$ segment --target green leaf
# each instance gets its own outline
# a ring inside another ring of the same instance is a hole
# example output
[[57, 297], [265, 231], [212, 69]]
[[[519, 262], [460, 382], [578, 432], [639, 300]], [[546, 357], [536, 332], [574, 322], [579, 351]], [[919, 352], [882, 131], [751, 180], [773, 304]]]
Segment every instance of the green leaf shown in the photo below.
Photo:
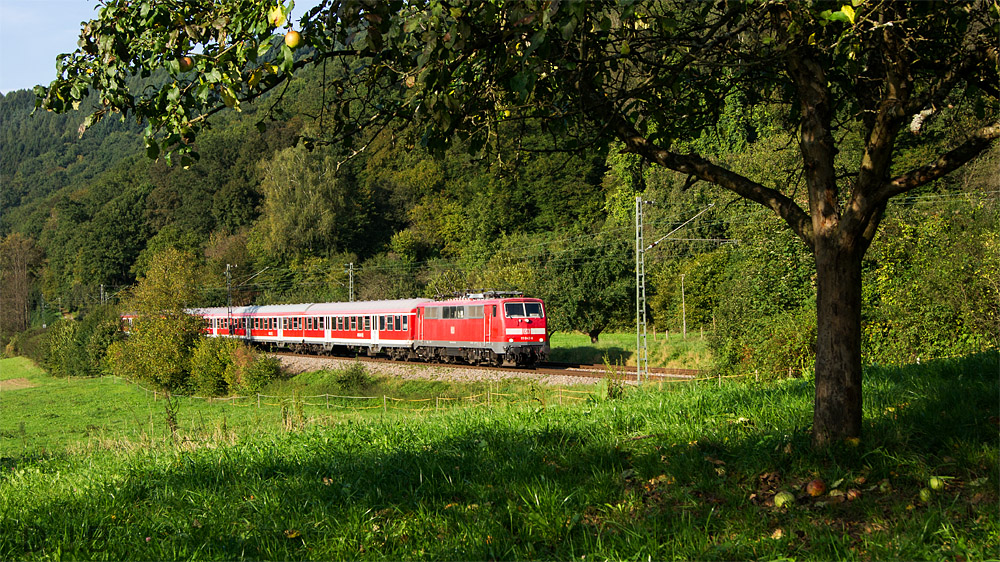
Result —
[[270, 51], [272, 46], [272, 40], [269, 38], [260, 43], [257, 48], [257, 56], [262, 57]]
[[841, 7], [841, 12], [845, 15], [851, 24], [854, 25], [855, 21], [855, 12], [853, 8], [849, 5], [845, 5]]

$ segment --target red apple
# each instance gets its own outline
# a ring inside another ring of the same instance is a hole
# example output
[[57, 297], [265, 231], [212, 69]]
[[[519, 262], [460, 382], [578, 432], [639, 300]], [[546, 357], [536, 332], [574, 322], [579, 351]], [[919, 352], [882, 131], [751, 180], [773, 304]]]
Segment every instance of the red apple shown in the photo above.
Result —
[[181, 72], [187, 72], [191, 70], [194, 66], [194, 62], [191, 56], [185, 56], [179, 59], [179, 66]]
[[810, 496], [815, 497], [823, 495], [826, 491], [826, 486], [824, 482], [820, 479], [815, 479], [806, 484], [806, 491]]

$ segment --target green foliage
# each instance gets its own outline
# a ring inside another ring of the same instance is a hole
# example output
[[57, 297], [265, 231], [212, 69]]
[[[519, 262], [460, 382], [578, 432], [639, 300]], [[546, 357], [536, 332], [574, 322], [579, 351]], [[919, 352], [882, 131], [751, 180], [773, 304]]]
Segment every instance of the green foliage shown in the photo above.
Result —
[[128, 380], [149, 383], [158, 388], [179, 392], [187, 389], [189, 381], [191, 353], [201, 333], [202, 319], [186, 314], [166, 316], [146, 316], [134, 323], [126, 340], [112, 344], [108, 351], [108, 360], [111, 372]]
[[40, 365], [44, 364], [49, 345], [49, 336], [47, 330], [39, 328], [35, 328], [13, 334], [4, 346], [3, 357], [10, 358], [19, 356], [27, 358]]
[[82, 319], [66, 318], [60, 319], [48, 329], [45, 338], [45, 355], [42, 363], [56, 376], [97, 376], [104, 373], [106, 354], [110, 345], [121, 338], [118, 314], [115, 307], [103, 305], [88, 311]]
[[195, 255], [168, 246], [159, 253], [153, 256], [145, 276], [139, 280], [125, 300], [125, 310], [137, 313], [145, 317], [161, 316], [165, 318], [182, 316], [184, 309], [196, 303], [199, 296], [198, 288], [200, 279]]
[[370, 374], [365, 366], [360, 362], [354, 362], [348, 367], [337, 374], [335, 380], [340, 389], [344, 392], [357, 392], [365, 395], [370, 389], [378, 383], [378, 378]]
[[237, 339], [201, 337], [197, 342], [192, 352], [189, 385], [192, 392], [196, 394], [210, 396], [221, 396], [228, 393], [228, 385], [226, 377], [226, 371], [231, 364], [237, 349], [242, 345]]
[[241, 395], [251, 394], [260, 391], [266, 384], [279, 377], [281, 373], [279, 361], [254, 350], [245, 344], [240, 344], [230, 351], [223, 375], [230, 392]]
[[355, 184], [346, 169], [342, 170], [332, 154], [321, 150], [311, 152], [300, 146], [279, 151], [269, 160], [261, 163], [263, 201], [260, 221], [255, 226], [259, 233], [254, 239], [260, 246], [260, 252], [272, 255], [307, 255], [324, 257], [336, 252], [351, 249], [369, 238], [370, 216], [373, 204], [372, 195], [364, 186]]
[[44, 364], [55, 374], [59, 376], [82, 375], [86, 364], [81, 350], [77, 340], [77, 334], [80, 325], [75, 319], [61, 319], [51, 327], [47, 335], [47, 352]]
[[956, 356], [1000, 347], [1000, 311], [996, 304], [1000, 299], [997, 272], [1000, 268], [1000, 233], [997, 228], [1000, 218], [994, 201], [970, 207], [966, 204], [952, 205], [932, 214], [907, 209], [887, 220], [869, 255], [865, 278], [866, 315], [863, 347], [869, 362], [901, 364], [914, 361], [919, 358]]

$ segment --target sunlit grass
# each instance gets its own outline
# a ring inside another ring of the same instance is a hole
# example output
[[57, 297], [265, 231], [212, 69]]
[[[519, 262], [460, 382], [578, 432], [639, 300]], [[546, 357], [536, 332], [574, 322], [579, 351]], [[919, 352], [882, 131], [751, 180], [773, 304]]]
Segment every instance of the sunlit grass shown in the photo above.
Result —
[[[636, 337], [634, 333], [605, 333], [600, 335], [598, 343], [594, 344], [586, 334], [572, 332], [568, 333], [558, 332], [552, 335], [551, 346], [551, 360], [557, 362], [592, 364], [601, 364], [606, 360], [612, 364], [635, 365]], [[674, 331], [669, 334], [648, 332], [646, 341], [650, 367], [667, 367], [691, 369], [707, 369], [712, 367], [712, 355], [707, 342], [708, 334], [699, 331], [688, 333], [686, 337]]]
[[[199, 443], [150, 439], [143, 448], [93, 449], [51, 454], [4, 452], [0, 467], [0, 559], [79, 558], [148, 559], [497, 559], [648, 559], [991, 559], [1000, 549], [998, 518], [997, 353], [963, 359], [866, 371], [865, 436], [857, 446], [845, 443], [821, 452], [810, 448], [812, 381], [790, 380], [769, 384], [723, 382], [630, 388], [622, 399], [610, 400], [597, 393], [590, 400], [562, 406], [538, 402], [371, 416], [305, 413], [305, 425], [282, 425], [279, 420], [227, 417], [229, 435], [204, 436]], [[806, 481], [821, 477], [834, 492], [812, 499], [803, 492]], [[946, 486], [924, 502], [918, 496], [932, 475], [943, 476]], [[791, 508], [774, 508], [771, 498], [782, 489], [798, 496]], [[8, 428], [8, 397], [28, 389], [3, 394], [3, 425]]]

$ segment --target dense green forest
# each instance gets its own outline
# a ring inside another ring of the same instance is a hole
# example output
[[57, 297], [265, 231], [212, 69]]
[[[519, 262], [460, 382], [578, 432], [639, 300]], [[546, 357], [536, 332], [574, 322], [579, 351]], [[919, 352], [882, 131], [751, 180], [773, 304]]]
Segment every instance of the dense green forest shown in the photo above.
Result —
[[[617, 144], [589, 145], [572, 152], [538, 151], [549, 131], [516, 119], [497, 130], [500, 142], [482, 151], [456, 140], [443, 150], [429, 151], [417, 125], [378, 129], [347, 145], [302, 142], [325, 119], [317, 96], [326, 68], [308, 67], [281, 93], [217, 115], [197, 140], [198, 161], [186, 168], [147, 158], [137, 123], [108, 118], [79, 135], [81, 114], [34, 111], [34, 95], [23, 90], [0, 97], [0, 197], [4, 263], [4, 342], [27, 328], [50, 324], [58, 315], [86, 312], [122, 293], [146, 272], [154, 256], [170, 248], [196, 257], [200, 290], [191, 307], [226, 303], [226, 269], [233, 266], [232, 295], [236, 304], [348, 300], [351, 285], [358, 300], [429, 296], [476, 288], [516, 289], [547, 300], [553, 331], [577, 330], [598, 338], [602, 331], [635, 329], [635, 197], [642, 194], [646, 243], [659, 239], [699, 215], [646, 253], [648, 311], [655, 330], [706, 330], [722, 370], [752, 369], [769, 376], [797, 375], [810, 367], [815, 336], [815, 267], [806, 245], [765, 209], [662, 168], [649, 166]], [[903, 362], [997, 348], [1000, 329], [1000, 216], [997, 205], [1000, 152], [995, 148], [970, 165], [891, 204], [864, 266], [864, 350], [867, 362]], [[713, 133], [686, 142], [753, 178], [787, 177], [789, 187], [802, 180], [794, 172], [795, 148], [780, 108], [752, 107], [735, 95]], [[901, 170], [923, 159], [926, 139], [957, 123], [941, 120], [929, 125], [921, 142], [903, 146], [897, 157]], [[858, 153], [844, 153], [844, 162], [858, 159]]]

